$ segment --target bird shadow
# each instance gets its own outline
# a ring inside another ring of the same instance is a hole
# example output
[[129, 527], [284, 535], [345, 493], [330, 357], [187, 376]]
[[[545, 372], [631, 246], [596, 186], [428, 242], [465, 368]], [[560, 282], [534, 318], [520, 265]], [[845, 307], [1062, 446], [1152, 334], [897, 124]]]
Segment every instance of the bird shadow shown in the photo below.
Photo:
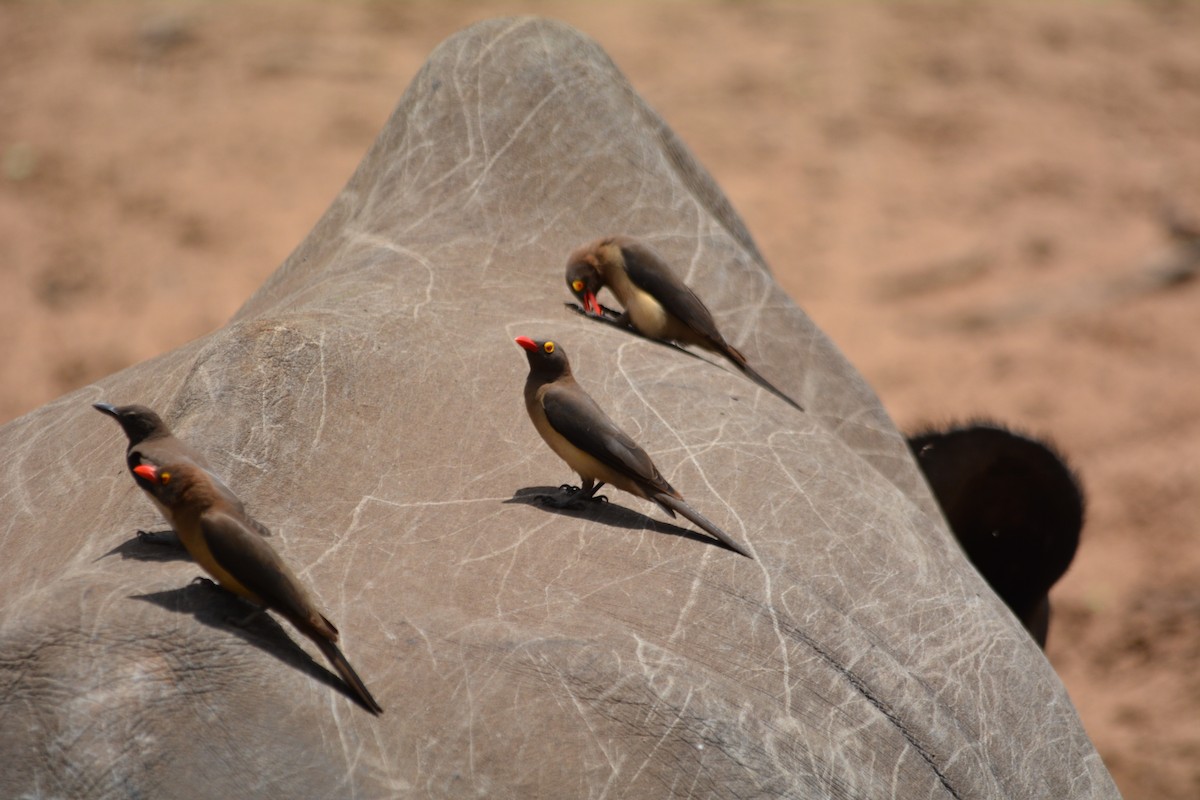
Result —
[[577, 314], [590, 320], [608, 325], [652, 343], [678, 352], [709, 364], [707, 359], [672, 342], [645, 335], [631, 325], [621, 321], [617, 312], [604, 306], [600, 306], [606, 314], [601, 316], [588, 311], [577, 304], [569, 302], [564, 302], [564, 306]]
[[151, 532], [139, 530], [136, 536], [125, 541], [98, 557], [96, 561], [118, 554], [123, 559], [157, 562], [184, 561], [192, 561], [191, 557], [183, 546], [173, 530]]
[[284, 628], [266, 612], [254, 613], [255, 608], [211, 581], [200, 578], [185, 587], [144, 594], [130, 595], [130, 599], [151, 603], [172, 612], [189, 615], [202, 624], [234, 634], [250, 645], [270, 654], [285, 664], [340, 692], [362, 707], [367, 708], [353, 691], [335, 674], [317, 662], [295, 642]]
[[679, 537], [727, 549], [723, 543], [706, 535], [670, 523], [659, 521], [633, 510], [608, 501], [601, 494], [591, 500], [581, 500], [564, 507], [559, 507], [546, 502], [544, 498], [562, 496], [561, 487], [536, 486], [518, 489], [510, 500], [502, 501], [506, 504], [522, 504], [540, 508], [548, 512], [633, 530], [645, 530]]

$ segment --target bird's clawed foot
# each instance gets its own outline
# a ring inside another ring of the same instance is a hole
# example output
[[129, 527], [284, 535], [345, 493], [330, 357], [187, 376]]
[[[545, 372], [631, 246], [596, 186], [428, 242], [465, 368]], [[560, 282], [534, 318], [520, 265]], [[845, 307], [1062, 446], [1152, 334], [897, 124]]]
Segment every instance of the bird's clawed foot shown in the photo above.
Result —
[[598, 314], [579, 305], [574, 303], [566, 302], [565, 306], [575, 312], [586, 317], [616, 325], [619, 327], [626, 327], [627, 323], [624, 313], [614, 310], [602, 305], [600, 306], [602, 314]]
[[168, 546], [179, 546], [180, 543], [177, 536], [173, 530], [155, 531], [146, 531], [140, 529], [136, 531], [136, 536], [139, 542], [146, 544]]
[[629, 323], [624, 312], [620, 312], [600, 304], [601, 314], [590, 313], [589, 315], [595, 318], [610, 321], [623, 326]]
[[580, 487], [564, 484], [559, 487], [560, 495], [539, 495], [538, 499], [544, 504], [559, 509], [582, 509], [589, 501], [601, 501], [607, 503], [609, 499], [605, 496], [595, 494], [598, 485], [589, 492], [583, 492]]
[[[235, 627], [244, 628], [264, 612], [264, 608], [255, 606], [249, 614], [242, 617], [226, 617], [225, 622]], [[201, 576], [197, 576], [191, 582], [192, 585], [200, 585], [215, 591], [225, 592], [226, 590], [217, 583], [207, 577]]]
[[553, 495], [547, 494], [539, 495], [537, 499], [545, 505], [558, 509], [575, 508], [579, 507], [580, 503], [579, 495], [580, 491], [579, 487], [564, 484], [559, 487], [559, 494]]
[[215, 582], [208, 578], [203, 576], [196, 576], [190, 583], [190, 585], [199, 585], [209, 589], [220, 589], [219, 585]]

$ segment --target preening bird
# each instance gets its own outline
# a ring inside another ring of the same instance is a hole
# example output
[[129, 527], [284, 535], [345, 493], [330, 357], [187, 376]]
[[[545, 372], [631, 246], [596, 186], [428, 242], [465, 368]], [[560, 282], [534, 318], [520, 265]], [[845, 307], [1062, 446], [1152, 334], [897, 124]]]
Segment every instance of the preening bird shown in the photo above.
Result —
[[630, 326], [647, 338], [692, 345], [721, 355], [753, 381], [803, 412], [803, 407], [768, 381], [749, 365], [744, 355], [726, 341], [718, 329], [710, 311], [690, 287], [685, 284], [659, 255], [646, 245], [630, 237], [612, 236], [595, 241], [576, 250], [567, 261], [566, 280], [569, 288], [589, 315], [608, 320], [608, 310], [598, 303], [597, 294], [606, 285], [625, 309], [615, 320], [617, 324]]
[[578, 501], [591, 499], [606, 482], [635, 496], [655, 502], [672, 517], [679, 513], [738, 553], [752, 559], [750, 553], [718, 527], [690, 506], [663, 477], [646, 452], [614, 423], [574, 379], [569, 362], [563, 350], [552, 341], [536, 341], [523, 335], [514, 341], [525, 350], [530, 369], [524, 390], [526, 408], [537, 431], [555, 453], [581, 476], [581, 488], [569, 487], [565, 496], [549, 501], [561, 507]]
[[188, 460], [157, 462], [145, 459], [132, 469], [140, 486], [160, 504], [189, 554], [223, 588], [243, 598], [262, 610], [274, 610], [315, 643], [367, 710], [378, 716], [383, 710], [338, 647], [339, 631], [319, 610], [308, 592], [271, 546], [253, 528], [238, 503], [231, 502], [227, 489], [216, 484], [210, 473]]
[[[212, 470], [203, 455], [176, 437], [158, 414], [146, 406], [137, 404], [120, 406], [104, 403], [96, 403], [92, 406], [99, 411], [114, 418], [121, 426], [128, 439], [126, 458], [127, 465], [131, 472], [144, 461], [160, 463], [190, 462], [206, 472], [228, 503], [232, 504], [250, 527], [263, 536], [270, 536], [269, 529], [248, 514], [239, 499]], [[170, 521], [168, 512], [149, 489], [138, 482], [166, 519]]]

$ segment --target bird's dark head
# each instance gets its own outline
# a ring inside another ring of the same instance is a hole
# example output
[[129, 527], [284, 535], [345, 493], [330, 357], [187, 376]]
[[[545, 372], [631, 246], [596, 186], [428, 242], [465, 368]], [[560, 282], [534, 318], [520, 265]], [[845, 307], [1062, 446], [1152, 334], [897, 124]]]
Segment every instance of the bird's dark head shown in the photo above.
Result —
[[526, 336], [520, 336], [515, 339], [516, 343], [525, 350], [531, 372], [551, 377], [556, 377], [563, 374], [570, 374], [570, 365], [564, 352], [553, 340], [539, 341]]
[[578, 299], [585, 310], [598, 315], [602, 315], [602, 310], [596, 296], [605, 283], [594, 261], [594, 253], [590, 252], [577, 258], [574, 254], [566, 269], [566, 281], [571, 292]]
[[117, 407], [107, 403], [94, 403], [93, 407], [115, 419], [121, 426], [128, 438], [131, 445], [135, 445], [145, 440], [171, 434], [169, 429], [157, 413], [145, 406], [136, 404]]

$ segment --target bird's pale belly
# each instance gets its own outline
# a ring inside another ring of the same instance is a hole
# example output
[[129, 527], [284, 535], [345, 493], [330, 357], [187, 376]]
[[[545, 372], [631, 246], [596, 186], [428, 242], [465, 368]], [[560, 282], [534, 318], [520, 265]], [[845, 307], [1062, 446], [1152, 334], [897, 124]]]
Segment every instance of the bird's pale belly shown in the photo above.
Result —
[[657, 338], [666, 338], [671, 317], [665, 309], [649, 294], [634, 287], [626, 304], [626, 310], [633, 325], [637, 330], [645, 335]]
[[621, 298], [630, 321], [635, 329], [644, 335], [661, 340], [705, 346], [703, 339], [675, 316], [669, 312], [650, 294], [628, 282], [625, 297]]
[[550, 448], [574, 471], [584, 479], [591, 479], [597, 482], [608, 484], [640, 497], [646, 496], [639, 486], [624, 475], [614, 470], [572, 444], [552, 427], [545, 415], [538, 408], [536, 412], [531, 409], [530, 416], [538, 432]]
[[248, 590], [218, 563], [212, 554], [198, 524], [178, 524], [176, 532], [188, 552], [201, 568], [211, 576], [222, 587], [256, 603], [262, 603], [259, 597]]
[[644, 335], [664, 339], [671, 316], [652, 295], [635, 285], [622, 270], [608, 276], [610, 289], [621, 303], [633, 326]]

